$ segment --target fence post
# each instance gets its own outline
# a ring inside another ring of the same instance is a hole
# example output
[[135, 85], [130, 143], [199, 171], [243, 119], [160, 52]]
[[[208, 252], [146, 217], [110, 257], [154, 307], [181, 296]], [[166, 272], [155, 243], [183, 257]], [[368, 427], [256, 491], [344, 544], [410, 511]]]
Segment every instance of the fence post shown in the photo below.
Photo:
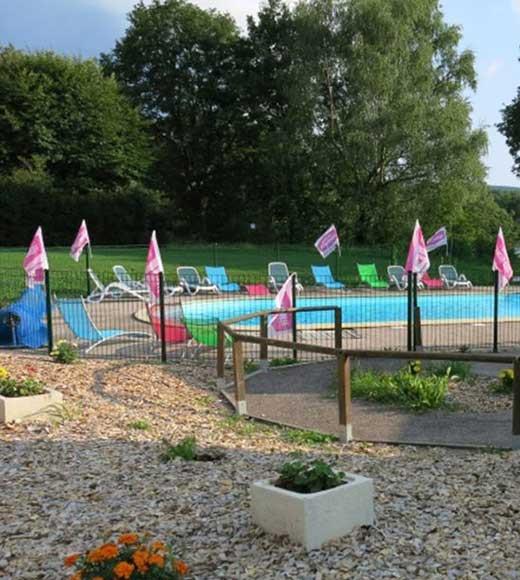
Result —
[[159, 291], [160, 295], [159, 299], [160, 315], [160, 329], [161, 351], [161, 363], [167, 363], [166, 342], [166, 334], [165, 313], [164, 290], [164, 276], [163, 272], [159, 272]]
[[512, 449], [520, 450], [520, 358], [515, 358], [513, 367], [514, 371], [513, 388], [513, 403], [512, 434]]
[[410, 272], [408, 272], [407, 295], [407, 350], [412, 352], [413, 348], [413, 288], [413, 274]]
[[90, 247], [89, 245], [86, 251], [85, 251], [86, 273], [86, 278], [87, 296], [90, 296], [91, 290], [91, 285], [89, 273], [90, 267]]
[[[292, 276], [292, 288], [293, 304], [293, 308], [297, 308], [297, 289], [296, 276], [294, 273]], [[292, 325], [292, 337], [293, 343], [297, 343], [297, 317], [296, 312], [293, 312], [292, 319], [293, 324]], [[298, 360], [298, 351], [295, 349], [293, 349], [293, 360]]]
[[213, 266], [216, 267], [217, 265], [217, 243], [214, 243], [213, 246]]
[[238, 415], [243, 415], [247, 414], [247, 406], [245, 394], [246, 394], [245, 383], [244, 368], [243, 343], [239, 340], [233, 340], [233, 356], [234, 372], [235, 392], [236, 406]]
[[335, 275], [337, 280], [339, 281], [340, 275], [340, 256], [338, 248], [336, 248], [336, 271]]
[[335, 349], [342, 349], [342, 312], [341, 307], [335, 307], [334, 311], [335, 333]]
[[225, 374], [225, 337], [224, 326], [220, 320], [217, 325], [217, 335], [218, 339], [217, 342], [217, 381], [223, 381]]
[[494, 275], [494, 299], [493, 322], [493, 352], [498, 352], [498, 324], [499, 294], [499, 272], [495, 270]]
[[413, 273], [413, 350], [416, 351], [418, 347], [422, 347], [421, 322], [420, 307], [418, 306], [417, 289], [417, 273]]
[[343, 353], [337, 356], [338, 386], [339, 421], [340, 431], [340, 440], [345, 443], [352, 441], [352, 414], [351, 391], [351, 380], [350, 357]]
[[53, 351], [53, 331], [52, 308], [51, 294], [50, 277], [49, 271], [47, 268], [44, 272], [45, 289], [46, 299], [46, 309], [47, 331], [48, 350], [49, 354]]
[[[260, 364], [261, 368], [267, 368], [268, 364], [268, 345], [263, 343], [260, 346]], [[262, 315], [260, 318], [260, 337], [266, 339], [268, 336], [268, 321], [266, 315]]]

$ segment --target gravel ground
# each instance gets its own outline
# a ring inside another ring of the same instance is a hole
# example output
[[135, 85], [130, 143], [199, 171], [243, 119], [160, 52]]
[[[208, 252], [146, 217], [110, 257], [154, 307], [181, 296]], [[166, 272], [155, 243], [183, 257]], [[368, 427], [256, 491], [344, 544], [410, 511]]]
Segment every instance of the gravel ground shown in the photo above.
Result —
[[[66, 405], [52, 420], [0, 427], [0, 482], [0, 577], [10, 579], [59, 579], [67, 577], [61, 561], [65, 555], [88, 548], [123, 531], [147, 532], [170, 542], [191, 567], [190, 578], [263, 579], [285, 578], [322, 580], [349, 578], [433, 578], [496, 579], [520, 577], [520, 525], [519, 514], [520, 454], [358, 444], [348, 447], [336, 444], [314, 447], [288, 443], [281, 430], [229, 419], [230, 411], [218, 398], [211, 368], [86, 362], [64, 367], [37, 357], [14, 355], [1, 357], [0, 362], [15, 373], [32, 372], [64, 394]], [[273, 470], [293, 451], [336, 460], [340, 468], [375, 478], [377, 526], [359, 530], [310, 554], [284, 539], [268, 537], [253, 525], [249, 514], [248, 486], [253, 480], [273, 476]], [[176, 440], [194, 433], [201, 444], [223, 447], [226, 459], [211, 463], [159, 462], [162, 437]], [[150, 430], [131, 429], [130, 421], [148, 420]]]

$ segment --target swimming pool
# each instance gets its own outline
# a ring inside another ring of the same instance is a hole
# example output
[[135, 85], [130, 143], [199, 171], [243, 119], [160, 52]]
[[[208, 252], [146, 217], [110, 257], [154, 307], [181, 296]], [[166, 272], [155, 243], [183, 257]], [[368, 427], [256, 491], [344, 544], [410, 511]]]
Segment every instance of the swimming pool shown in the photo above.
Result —
[[[376, 296], [370, 295], [305, 297], [297, 299], [297, 307], [316, 306], [338, 306], [342, 308], [342, 324], [399, 323], [407, 323], [407, 295], [401, 294], [390, 296]], [[493, 318], [493, 293], [472, 292], [458, 293], [439, 293], [435, 294], [419, 295], [418, 303], [421, 309], [421, 318], [423, 322], [431, 321], [484, 320]], [[256, 299], [244, 297], [235, 296], [231, 298], [187, 302], [183, 304], [184, 313], [187, 318], [195, 318], [201, 321], [223, 320], [274, 308], [274, 298]], [[507, 293], [499, 295], [499, 314], [501, 318], [520, 318], [520, 293]], [[298, 324], [316, 325], [333, 323], [334, 315], [332, 311], [299, 313], [297, 318]], [[259, 321], [256, 317], [240, 324], [247, 326], [258, 325]]]

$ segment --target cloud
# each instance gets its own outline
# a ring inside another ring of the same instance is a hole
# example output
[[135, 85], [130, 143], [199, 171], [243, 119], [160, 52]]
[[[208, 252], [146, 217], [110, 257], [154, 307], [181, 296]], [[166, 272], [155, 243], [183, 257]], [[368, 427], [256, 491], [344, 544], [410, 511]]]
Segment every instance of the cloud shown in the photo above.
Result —
[[518, 14], [520, 14], [520, 0], [511, 0], [511, 2], [512, 10]]
[[485, 73], [486, 77], [490, 78], [494, 78], [503, 67], [504, 65], [504, 60], [500, 58], [497, 58], [492, 61], [491, 61], [487, 67], [486, 66]]

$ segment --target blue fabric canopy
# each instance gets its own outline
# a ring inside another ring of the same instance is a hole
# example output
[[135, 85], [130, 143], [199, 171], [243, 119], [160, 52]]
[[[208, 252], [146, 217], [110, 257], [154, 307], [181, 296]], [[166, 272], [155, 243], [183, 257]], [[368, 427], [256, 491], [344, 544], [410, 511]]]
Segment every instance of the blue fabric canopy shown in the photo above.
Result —
[[14, 346], [23, 346], [31, 348], [39, 348], [47, 344], [47, 327], [45, 317], [46, 311], [45, 295], [42, 286], [38, 285], [32, 288], [26, 288], [19, 299], [15, 302], [1, 309], [0, 310], [0, 339], [2, 343]]

